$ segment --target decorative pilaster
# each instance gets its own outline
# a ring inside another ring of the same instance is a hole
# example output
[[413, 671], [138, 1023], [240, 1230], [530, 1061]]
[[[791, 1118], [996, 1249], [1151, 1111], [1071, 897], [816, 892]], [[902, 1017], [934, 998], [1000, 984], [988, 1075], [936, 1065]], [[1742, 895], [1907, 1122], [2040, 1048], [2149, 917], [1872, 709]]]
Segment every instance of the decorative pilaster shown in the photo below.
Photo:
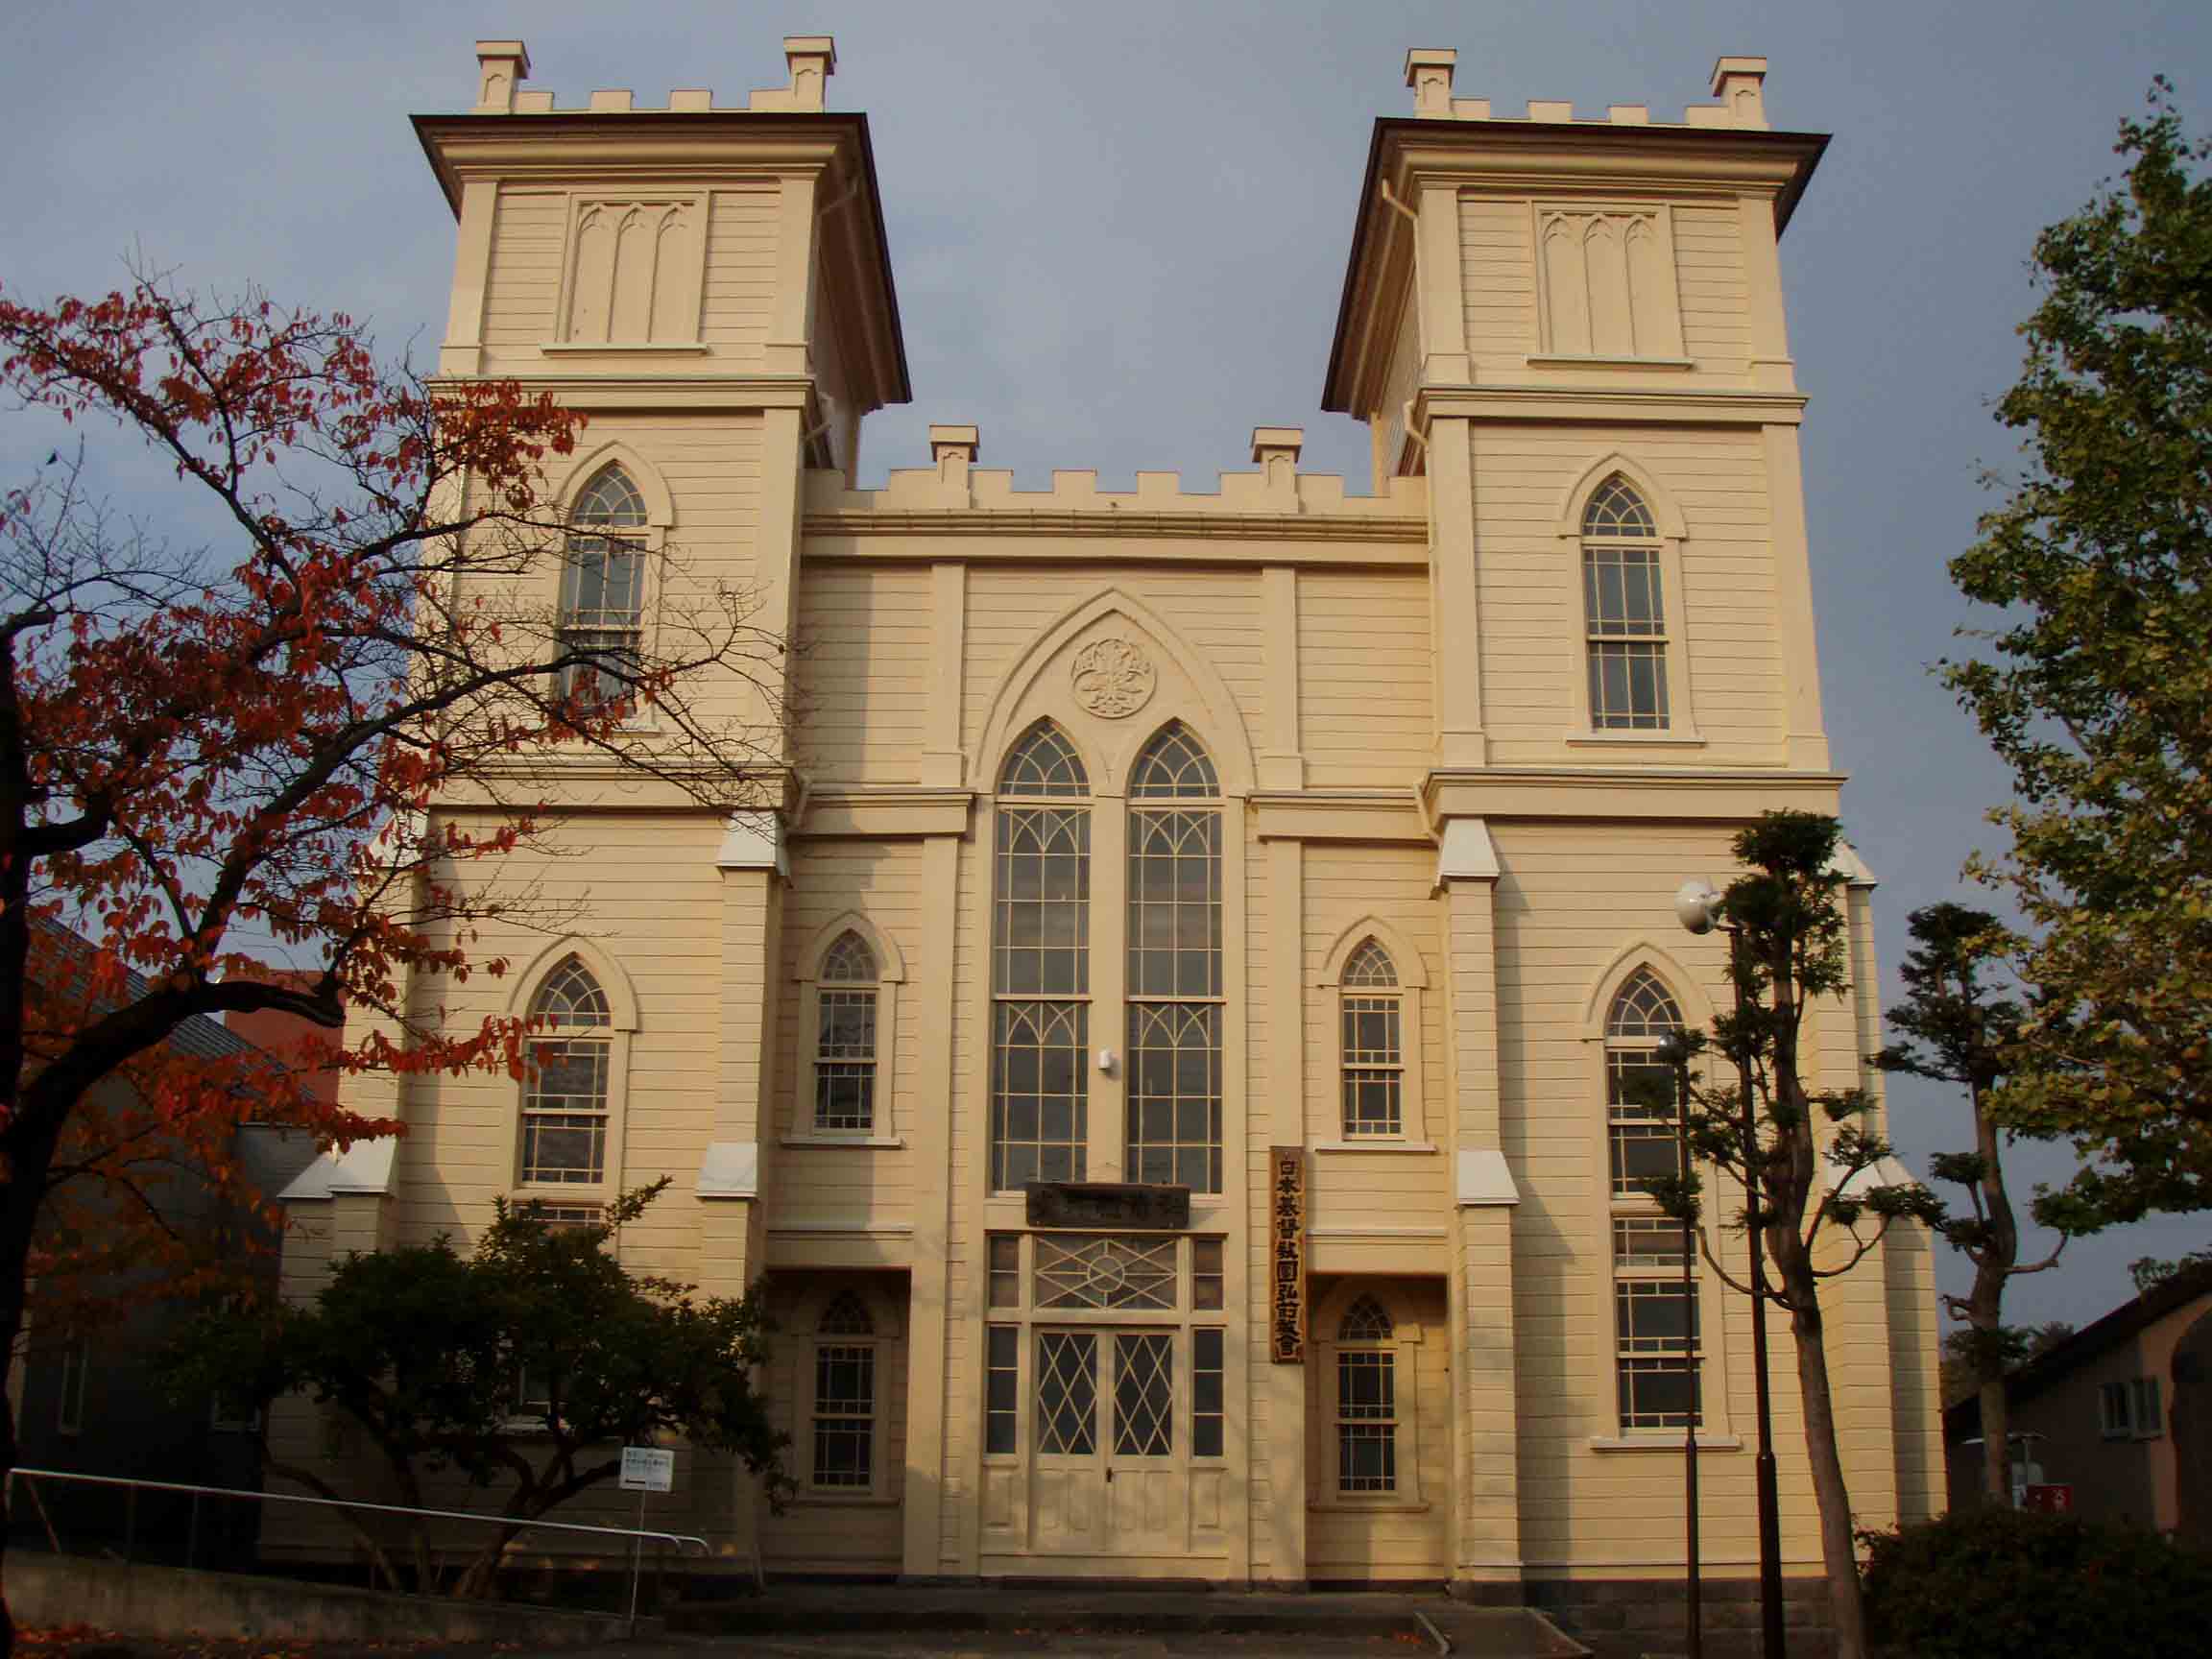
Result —
[[1512, 1218], [1518, 1193], [1501, 1145], [1495, 889], [1503, 872], [1486, 827], [1479, 818], [1447, 822], [1437, 873], [1446, 906], [1446, 983], [1455, 1216], [1455, 1263], [1449, 1309], [1455, 1361], [1453, 1557], [1455, 1580], [1513, 1580], [1519, 1575], [1518, 1446], [1512, 1265]]

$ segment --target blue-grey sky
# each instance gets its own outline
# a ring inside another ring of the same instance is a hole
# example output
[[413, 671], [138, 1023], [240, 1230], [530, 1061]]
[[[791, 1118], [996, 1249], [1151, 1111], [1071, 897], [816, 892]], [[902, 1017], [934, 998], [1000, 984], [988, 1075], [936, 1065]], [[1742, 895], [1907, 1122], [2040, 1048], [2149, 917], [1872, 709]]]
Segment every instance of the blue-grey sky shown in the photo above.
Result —
[[[1459, 92], [1516, 113], [1528, 98], [1651, 105], [1656, 119], [1678, 119], [1722, 52], [1767, 55], [1770, 119], [1836, 137], [1782, 247], [1794, 354], [1813, 403], [1804, 450], [1826, 705], [1854, 839], [1878, 876], [1887, 1002], [1911, 907], [1971, 893], [1957, 876], [2007, 778], [1928, 671], [1966, 614], [1943, 572], [1988, 500], [1977, 474], [2011, 454], [1987, 407], [2016, 373], [2031, 239], [2114, 172], [2113, 130], [2161, 70], [2175, 78], [2194, 129], [2212, 127], [2212, 10], [2198, 0], [1797, 0], [1488, 7], [1401, 0], [819, 1], [789, 11], [698, 0], [501, 0], [466, 9], [403, 0], [364, 8], [248, 0], [15, 0], [0, 20], [0, 198], [10, 205], [0, 281], [20, 297], [105, 291], [131, 249], [211, 289], [256, 281], [280, 301], [351, 311], [427, 361], [443, 325], [454, 229], [404, 116], [463, 107], [474, 93], [473, 38], [521, 35], [565, 106], [596, 87], [631, 87], [650, 106], [674, 85], [712, 85], [723, 104], [783, 81], [782, 34], [833, 31], [842, 57], [830, 103], [871, 115], [916, 401], [871, 419], [862, 470], [922, 463], [928, 421], [978, 421], [987, 460], [1041, 488], [1050, 468], [1093, 468], [1123, 489], [1135, 469], [1181, 469], [1194, 488], [1245, 458], [1253, 424], [1304, 424], [1307, 468], [1364, 475], [1363, 430], [1317, 407], [1371, 118], [1410, 110], [1400, 69], [1408, 45], [1456, 47]], [[2075, 1247], [2064, 1267], [2015, 1288], [2016, 1318], [2088, 1320], [2129, 1292], [2126, 1261], [2212, 1242], [2212, 1217], [2170, 1218]], [[1896, 1134], [1911, 1161], [1964, 1141], [1962, 1112], [1938, 1090], [1894, 1090]], [[134, 457], [100, 463], [129, 497], [153, 476]], [[0, 479], [18, 476], [29, 445], [0, 422]], [[2047, 1149], [2017, 1162], [2048, 1176], [2067, 1163]]]

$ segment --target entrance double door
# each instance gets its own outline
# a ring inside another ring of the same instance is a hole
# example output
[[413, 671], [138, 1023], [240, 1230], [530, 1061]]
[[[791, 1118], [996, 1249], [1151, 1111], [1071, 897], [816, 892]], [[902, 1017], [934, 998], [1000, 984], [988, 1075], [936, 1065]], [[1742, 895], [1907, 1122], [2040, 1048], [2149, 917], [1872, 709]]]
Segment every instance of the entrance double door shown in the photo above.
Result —
[[1182, 1361], [1183, 1332], [1090, 1326], [1031, 1329], [1032, 1547], [1046, 1552], [1087, 1555], [1172, 1554], [1187, 1549], [1189, 1525], [1187, 1366]]

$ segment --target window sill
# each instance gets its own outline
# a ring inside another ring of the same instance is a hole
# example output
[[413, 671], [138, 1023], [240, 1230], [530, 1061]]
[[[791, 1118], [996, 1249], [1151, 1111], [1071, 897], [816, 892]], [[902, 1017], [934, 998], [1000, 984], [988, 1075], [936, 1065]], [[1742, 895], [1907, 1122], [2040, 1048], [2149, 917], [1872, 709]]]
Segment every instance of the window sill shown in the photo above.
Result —
[[1356, 1495], [1336, 1495], [1325, 1500], [1309, 1502], [1308, 1509], [1314, 1512], [1406, 1513], [1426, 1513], [1432, 1507], [1429, 1503], [1387, 1495], [1373, 1501], [1364, 1501]]
[[790, 1501], [794, 1507], [854, 1508], [889, 1508], [899, 1506], [901, 1501], [895, 1498], [863, 1492], [845, 1493], [833, 1491], [809, 1489], [799, 1494]]
[[[1601, 1453], [1681, 1453], [1685, 1439], [1678, 1433], [1655, 1434], [1624, 1437], [1593, 1436], [1586, 1443], [1591, 1450]], [[1699, 1451], [1740, 1451], [1743, 1443], [1741, 1436], [1732, 1434], [1707, 1434], [1699, 1433], [1695, 1442]]]
[[1563, 741], [1570, 746], [1629, 745], [1633, 746], [1696, 748], [1706, 746], [1706, 740], [1696, 731], [1686, 729], [1663, 729], [1642, 730], [1632, 729], [1605, 730], [1590, 729], [1570, 731], [1564, 734]]
[[538, 349], [548, 354], [600, 354], [609, 355], [652, 354], [706, 355], [711, 347], [702, 342], [541, 342]]
[[1671, 372], [1687, 372], [1695, 369], [1695, 361], [1688, 358], [1549, 353], [1529, 355], [1526, 360], [1531, 368], [1557, 368], [1609, 370], [1660, 370]]
[[1354, 1153], [1364, 1152], [1433, 1154], [1440, 1149], [1431, 1142], [1419, 1142], [1377, 1137], [1372, 1139], [1356, 1139], [1315, 1142], [1310, 1149], [1316, 1153]]
[[849, 1147], [889, 1149], [902, 1149], [907, 1144], [903, 1137], [880, 1137], [860, 1135], [841, 1136], [825, 1134], [817, 1135], [793, 1134], [781, 1137], [780, 1143], [787, 1147]]

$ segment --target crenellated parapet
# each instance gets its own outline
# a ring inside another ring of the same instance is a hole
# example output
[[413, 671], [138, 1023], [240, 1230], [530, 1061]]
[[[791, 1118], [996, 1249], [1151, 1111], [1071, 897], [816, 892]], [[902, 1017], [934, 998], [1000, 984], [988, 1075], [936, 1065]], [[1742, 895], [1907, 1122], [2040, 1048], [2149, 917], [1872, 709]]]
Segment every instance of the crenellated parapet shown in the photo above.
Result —
[[973, 516], [961, 528], [988, 530], [974, 519], [997, 515], [1008, 527], [1053, 519], [1058, 527], [1076, 534], [1206, 534], [1206, 524], [1282, 533], [1327, 535], [1334, 525], [1364, 538], [1389, 538], [1396, 529], [1414, 536], [1426, 527], [1427, 481], [1417, 476], [1390, 478], [1377, 495], [1348, 495], [1342, 475], [1296, 471], [1303, 432], [1295, 427], [1255, 427], [1252, 447], [1259, 469], [1218, 472], [1213, 491], [1187, 490], [1179, 471], [1139, 471], [1132, 491], [1101, 491], [1093, 469], [1054, 469], [1049, 490], [1017, 490], [1013, 470], [976, 468], [980, 430], [972, 424], [930, 427], [933, 467], [892, 469], [881, 489], [852, 489], [841, 472], [815, 469], [807, 474], [805, 503], [810, 527], [833, 519], [841, 529], [863, 534], [871, 521], [908, 530], [917, 517], [954, 514]]
[[826, 110], [826, 82], [836, 70], [834, 38], [828, 36], [790, 36], [782, 41], [791, 80], [783, 87], [752, 90], [744, 104], [717, 107], [710, 88], [677, 88], [661, 107], [640, 103], [630, 88], [591, 90], [585, 105], [558, 106], [552, 89], [522, 88], [531, 68], [526, 45], [520, 40], [477, 40], [477, 98], [471, 112], [481, 114], [643, 113], [661, 111], [691, 112], [811, 113]]
[[1457, 53], [1448, 48], [1411, 48], [1407, 55], [1404, 78], [1413, 91], [1416, 117], [1462, 121], [1516, 121], [1538, 124], [1569, 124], [1587, 120], [1614, 125], [1767, 131], [1762, 87], [1768, 64], [1764, 56], [1723, 56], [1717, 60], [1709, 88], [1719, 103], [1688, 106], [1680, 122], [1653, 121], [1647, 105], [1612, 105], [1601, 117], [1576, 116], [1571, 101], [1528, 100], [1524, 116], [1516, 116], [1495, 109], [1489, 98], [1457, 98], [1453, 91]]

